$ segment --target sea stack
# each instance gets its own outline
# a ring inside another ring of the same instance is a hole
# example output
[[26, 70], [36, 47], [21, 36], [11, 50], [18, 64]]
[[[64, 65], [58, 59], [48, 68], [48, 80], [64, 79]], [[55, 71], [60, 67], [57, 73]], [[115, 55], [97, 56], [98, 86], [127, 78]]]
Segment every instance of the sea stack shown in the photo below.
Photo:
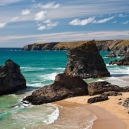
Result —
[[20, 72], [20, 66], [14, 62], [12, 60], [8, 59], [3, 66], [0, 66], [0, 95], [10, 94], [18, 91], [22, 89], [26, 88], [26, 81], [24, 77]]
[[67, 53], [68, 61], [67, 65], [65, 69], [64, 73], [68, 75], [79, 76], [84, 79], [89, 78], [105, 77], [110, 76], [110, 73], [109, 73], [103, 60], [96, 45], [95, 39], [91, 41], [87, 42], [83, 44], [78, 47], [72, 49]]

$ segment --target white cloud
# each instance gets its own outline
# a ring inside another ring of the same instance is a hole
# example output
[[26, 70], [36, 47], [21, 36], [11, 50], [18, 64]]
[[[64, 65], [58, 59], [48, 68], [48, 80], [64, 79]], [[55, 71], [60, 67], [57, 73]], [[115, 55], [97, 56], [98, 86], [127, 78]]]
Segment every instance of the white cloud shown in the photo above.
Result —
[[113, 16], [111, 17], [102, 19], [97, 21], [96, 19], [93, 23], [104, 23], [114, 18]]
[[30, 10], [28, 9], [23, 10], [21, 11], [21, 15], [26, 15], [30, 14]]
[[10, 22], [16, 22], [18, 19], [18, 17], [15, 17], [11, 19]]
[[129, 22], [129, 21], [126, 21], [121, 24], [128, 24]]
[[118, 21], [114, 21], [111, 23], [116, 23]]
[[21, 1], [23, 0], [1, 0], [0, 2], [0, 6], [8, 5], [9, 4], [16, 3]]
[[46, 20], [44, 23], [43, 21], [44, 25], [40, 24], [42, 23], [38, 24], [40, 23], [37, 24], [38, 28], [38, 30], [52, 29], [54, 27], [58, 25], [58, 22], [53, 22], [50, 20]]
[[40, 26], [39, 25], [38, 30], [43, 30], [47, 28], [44, 26]]
[[50, 21], [52, 20], [45, 20], [44, 23], [48, 23], [47, 24], [52, 22]]
[[38, 12], [35, 16], [35, 20], [37, 21], [40, 21], [44, 19], [45, 17], [46, 11], [42, 11]]
[[72, 25], [79, 25], [83, 26], [93, 22], [94, 21], [94, 17], [90, 17], [87, 19], [81, 20], [77, 19], [73, 20], [68, 24]]
[[4, 28], [6, 24], [7, 23], [0, 23], [0, 28]]
[[34, 5], [35, 8], [39, 8], [38, 7], [45, 9], [54, 9], [59, 8], [60, 5], [57, 3], [56, 5], [55, 2], [50, 2], [46, 4], [39, 3]]
[[120, 17], [125, 17], [125, 15], [121, 14], [117, 15]]
[[47, 28], [50, 29], [58, 25], [58, 22], [51, 22], [47, 24]]
[[[17, 41], [17, 42], [22, 40], [24, 41], [24, 45], [25, 44], [36, 42], [57, 42], [64, 41], [62, 42], [67, 41], [75, 41], [90, 40], [94, 39], [99, 40], [103, 40], [120, 39], [128, 39], [129, 35], [129, 31], [101, 31], [91, 32], [85, 31], [82, 31], [78, 32], [65, 32], [57, 33], [43, 34], [27, 35], [20, 35], [8, 36], [0, 37], [0, 43], [10, 42], [9, 43], [12, 41], [12, 42]], [[23, 47], [23, 44], [21, 44], [21, 47]]]

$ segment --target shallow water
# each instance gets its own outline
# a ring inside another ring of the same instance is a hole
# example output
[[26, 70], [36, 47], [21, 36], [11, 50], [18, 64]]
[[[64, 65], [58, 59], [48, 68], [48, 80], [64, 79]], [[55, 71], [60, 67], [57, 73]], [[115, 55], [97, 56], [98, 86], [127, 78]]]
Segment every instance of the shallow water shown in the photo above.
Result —
[[[87, 110], [85, 106], [78, 106], [70, 109], [66, 107], [59, 107], [59, 108], [55, 105], [49, 104], [38, 106], [27, 105], [23, 105], [20, 102], [24, 97], [30, 94], [34, 90], [40, 87], [48, 84], [53, 83], [54, 80], [56, 75], [64, 71], [67, 61], [66, 52], [68, 51], [23, 51], [20, 49], [11, 49], [3, 48], [5, 49], [0, 49], [0, 65], [3, 65], [5, 61], [9, 58], [21, 66], [20, 68], [22, 73], [25, 77], [27, 81], [27, 84], [28, 88], [15, 94], [3, 96], [0, 97], [0, 129], [36, 129], [44, 128], [47, 129], [86, 129], [91, 128], [93, 123], [92, 121], [96, 119], [96, 117]], [[109, 61], [113, 60], [116, 58], [105, 58], [105, 55], [109, 53], [107, 52], [101, 52], [100, 54], [102, 55], [105, 62], [106, 66], [111, 74], [111, 77], [105, 78], [87, 79], [86, 82], [89, 82], [106, 80], [114, 84], [117, 84], [121, 86], [126, 86], [128, 82], [127, 83], [127, 79], [124, 79], [128, 76], [129, 68], [129, 67], [125, 66], [118, 66], [114, 65], [110, 66], [108, 65]], [[117, 59], [121, 59], [121, 57], [117, 58]], [[23, 106], [28, 106], [26, 107]]]

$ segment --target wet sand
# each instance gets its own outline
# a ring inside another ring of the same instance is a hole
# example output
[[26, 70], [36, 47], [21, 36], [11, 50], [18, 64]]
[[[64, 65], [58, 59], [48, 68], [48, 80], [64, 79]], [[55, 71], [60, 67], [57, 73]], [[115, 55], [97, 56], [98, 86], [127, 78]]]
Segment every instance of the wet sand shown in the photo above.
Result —
[[86, 105], [86, 109], [87, 109], [91, 112], [97, 116], [97, 120], [94, 121], [93, 128], [91, 129], [129, 129], [129, 117], [128, 110], [123, 107], [123, 106], [118, 104], [118, 102], [122, 101], [126, 98], [128, 98], [129, 94], [129, 93], [121, 93], [124, 95], [120, 96], [109, 96], [109, 100], [101, 102], [99, 102], [92, 104], [87, 104], [87, 100], [92, 96], [85, 96], [75, 97], [67, 99], [61, 101], [55, 102], [55, 104], [60, 105], [66, 107], [77, 106], [79, 104]]

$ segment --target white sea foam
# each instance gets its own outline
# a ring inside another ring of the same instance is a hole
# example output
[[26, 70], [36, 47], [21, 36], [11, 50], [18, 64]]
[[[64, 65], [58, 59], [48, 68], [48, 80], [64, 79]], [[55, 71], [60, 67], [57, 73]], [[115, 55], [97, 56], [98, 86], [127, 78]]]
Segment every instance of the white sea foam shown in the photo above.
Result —
[[105, 80], [113, 84], [121, 86], [127, 86], [128, 84], [128, 82], [123, 80], [120, 76], [120, 78], [116, 77], [110, 77]]
[[55, 111], [48, 115], [47, 114], [47, 118], [44, 119], [43, 117], [43, 122], [47, 124], [51, 124], [55, 122], [54, 121], [58, 119], [59, 115], [59, 110], [57, 106], [55, 105], [49, 104], [49, 105], [54, 107], [55, 109]]
[[108, 66], [118, 66], [115, 64], [111, 65], [107, 64], [105, 65]]
[[117, 74], [115, 75], [119, 74], [117, 75], [122, 74], [129, 74], [129, 67], [125, 66], [117, 66], [113, 67], [108, 67], [108, 69], [111, 74], [112, 75], [113, 74]]
[[[66, 108], [68, 107], [63, 107], [59, 108], [60, 110], [61, 117], [58, 117], [60, 118], [56, 121], [57, 122], [53, 124], [52, 128], [55, 129], [91, 129], [93, 124], [93, 120], [94, 122], [97, 118], [96, 116], [87, 110], [86, 105], [82, 106], [70, 107]], [[48, 129], [51, 127], [49, 126], [46, 128], [44, 129]]]
[[32, 67], [20, 67], [21, 70], [26, 71], [41, 71], [47, 69], [45, 68]]
[[15, 120], [14, 124], [12, 121], [11, 125], [12, 127], [14, 126], [18, 126], [22, 128], [26, 128], [36, 126], [38, 127], [39, 125], [50, 124], [54, 123], [54, 121], [56, 121], [58, 119], [59, 115], [59, 110], [57, 106], [53, 104], [45, 104], [47, 105], [35, 106], [31, 106], [33, 107], [27, 106], [29, 107], [24, 107], [18, 106], [14, 108], [13, 109], [10, 113], [11, 113], [10, 117], [10, 121], [13, 120]]
[[55, 77], [58, 73], [55, 72], [53, 73], [42, 75], [39, 76], [44, 80], [55, 80]]
[[36, 83], [32, 84], [28, 83], [25, 85], [34, 87], [38, 87], [45, 86], [41, 83]]

